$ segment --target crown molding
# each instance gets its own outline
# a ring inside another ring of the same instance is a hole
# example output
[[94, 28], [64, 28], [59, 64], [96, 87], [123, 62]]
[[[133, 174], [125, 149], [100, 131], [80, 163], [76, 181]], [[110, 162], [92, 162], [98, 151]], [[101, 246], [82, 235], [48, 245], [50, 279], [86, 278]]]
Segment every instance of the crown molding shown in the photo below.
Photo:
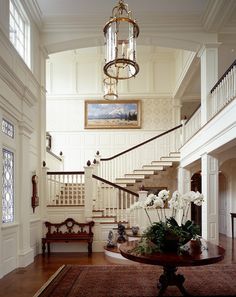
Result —
[[[137, 22], [140, 28], [140, 32], [142, 35], [143, 30], [162, 32], [170, 31], [170, 30], [174, 32], [179, 31], [185, 32], [194, 31], [203, 31], [203, 29], [199, 16], [194, 15], [176, 16], [172, 15], [166, 16], [158, 16], [154, 15], [142, 15], [142, 19]], [[103, 28], [106, 22], [106, 19], [96, 16], [80, 16], [74, 15], [66, 16], [60, 15], [58, 16], [50, 16], [43, 18], [43, 25], [42, 32], [63, 32], [70, 31], [74, 32], [78, 31], [91, 32], [100, 32], [103, 36]]]
[[209, 0], [208, 3], [207, 7], [204, 14], [203, 15], [201, 21], [203, 26], [206, 31], [211, 32], [217, 32], [221, 31], [226, 23], [230, 18], [235, 10], [236, 6], [236, 1], [234, 0], [226, 0], [228, 1], [222, 0]]
[[37, 2], [37, 0], [32, 0], [30, 1], [26, 0], [22, 0], [22, 2], [27, 9], [30, 14], [31, 18], [35, 23], [40, 31], [41, 29], [42, 31], [43, 24], [42, 13], [39, 6]]

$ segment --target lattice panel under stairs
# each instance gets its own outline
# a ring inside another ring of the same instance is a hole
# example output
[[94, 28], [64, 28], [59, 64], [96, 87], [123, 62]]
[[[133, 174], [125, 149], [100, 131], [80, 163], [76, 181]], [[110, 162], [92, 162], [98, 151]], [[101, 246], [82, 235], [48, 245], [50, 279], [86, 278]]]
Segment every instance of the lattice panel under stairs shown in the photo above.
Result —
[[84, 205], [85, 193], [85, 188], [84, 184], [68, 183], [63, 184], [65, 185], [61, 185], [60, 189], [60, 193], [56, 195], [55, 204], [58, 205]]

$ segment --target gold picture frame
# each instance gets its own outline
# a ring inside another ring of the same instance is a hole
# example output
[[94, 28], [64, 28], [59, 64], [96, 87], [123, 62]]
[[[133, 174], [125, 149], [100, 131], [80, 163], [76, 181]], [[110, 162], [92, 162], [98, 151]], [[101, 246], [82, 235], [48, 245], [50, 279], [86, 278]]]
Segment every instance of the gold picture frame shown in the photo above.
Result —
[[117, 100], [113, 101], [101, 100], [85, 100], [85, 121], [84, 125], [85, 129], [134, 129], [141, 128], [141, 100]]

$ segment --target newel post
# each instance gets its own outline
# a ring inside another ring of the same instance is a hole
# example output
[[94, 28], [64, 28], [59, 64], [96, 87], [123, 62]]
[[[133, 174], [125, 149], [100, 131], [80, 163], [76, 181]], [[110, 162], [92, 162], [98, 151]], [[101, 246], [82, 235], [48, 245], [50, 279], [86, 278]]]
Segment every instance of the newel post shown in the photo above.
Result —
[[[148, 221], [147, 216], [143, 208], [139, 208], [135, 210], [136, 212], [136, 219], [135, 221], [137, 222], [138, 226], [139, 224], [141, 235], [145, 229], [146, 229], [148, 225]], [[148, 191], [143, 190], [139, 190], [141, 191], [138, 191], [139, 197], [138, 201], [140, 202], [144, 202], [146, 200], [148, 193]]]
[[92, 178], [93, 172], [93, 166], [91, 166], [91, 162], [89, 160], [87, 163], [87, 166], [84, 167], [85, 177], [85, 211], [84, 215], [86, 220], [92, 220], [93, 199], [93, 176]]
[[186, 127], [185, 125], [187, 121], [187, 119], [182, 119], [184, 120], [181, 120], [182, 127], [181, 128], [181, 136], [180, 134], [181, 148], [184, 144], [186, 139]]
[[47, 172], [49, 168], [46, 166], [46, 162], [44, 160], [43, 162], [43, 166], [41, 170], [42, 176], [41, 187], [41, 191], [42, 195], [41, 196], [45, 198], [43, 200], [42, 198], [39, 204], [40, 206], [41, 204], [41, 213], [43, 214], [44, 218], [47, 213], [47, 205], [50, 204], [50, 199], [49, 195], [50, 195], [48, 187], [48, 181]]

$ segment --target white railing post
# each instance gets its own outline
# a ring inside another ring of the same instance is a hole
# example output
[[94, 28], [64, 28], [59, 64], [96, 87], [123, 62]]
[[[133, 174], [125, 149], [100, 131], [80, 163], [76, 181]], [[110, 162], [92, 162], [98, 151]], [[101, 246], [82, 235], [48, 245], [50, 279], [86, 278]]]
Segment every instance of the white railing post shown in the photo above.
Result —
[[184, 144], [186, 139], [186, 135], [185, 124], [187, 121], [188, 120], [184, 119], [182, 120], [181, 121], [182, 126], [181, 128], [180, 139], [180, 143], [182, 147], [183, 145]]
[[95, 155], [95, 158], [97, 166], [97, 174], [101, 177], [103, 177], [102, 169], [101, 156], [98, 150]]
[[64, 166], [65, 158], [62, 151], [60, 151], [60, 154], [59, 154], [62, 161], [61, 162], [61, 170], [64, 171]]
[[[96, 179], [92, 178], [92, 182], [93, 190], [92, 195], [93, 209], [97, 204], [99, 198], [98, 195], [98, 181]], [[99, 161], [100, 159], [95, 158], [93, 164], [93, 173], [94, 175], [98, 175], [98, 171]]]
[[91, 166], [91, 162], [89, 160], [87, 163], [87, 166], [84, 167], [85, 177], [85, 202], [85, 219], [88, 220], [92, 220], [93, 201], [93, 176], [92, 178], [93, 172], [93, 166]]
[[42, 169], [41, 174], [42, 172], [41, 189], [41, 194], [39, 194], [39, 197], [43, 198], [44, 196], [44, 199], [41, 199], [39, 203], [40, 204], [42, 205], [41, 209], [41, 213], [46, 214], [47, 204], [50, 204], [49, 201], [48, 181], [47, 173], [48, 169], [48, 167], [46, 167], [46, 163], [44, 163]]

